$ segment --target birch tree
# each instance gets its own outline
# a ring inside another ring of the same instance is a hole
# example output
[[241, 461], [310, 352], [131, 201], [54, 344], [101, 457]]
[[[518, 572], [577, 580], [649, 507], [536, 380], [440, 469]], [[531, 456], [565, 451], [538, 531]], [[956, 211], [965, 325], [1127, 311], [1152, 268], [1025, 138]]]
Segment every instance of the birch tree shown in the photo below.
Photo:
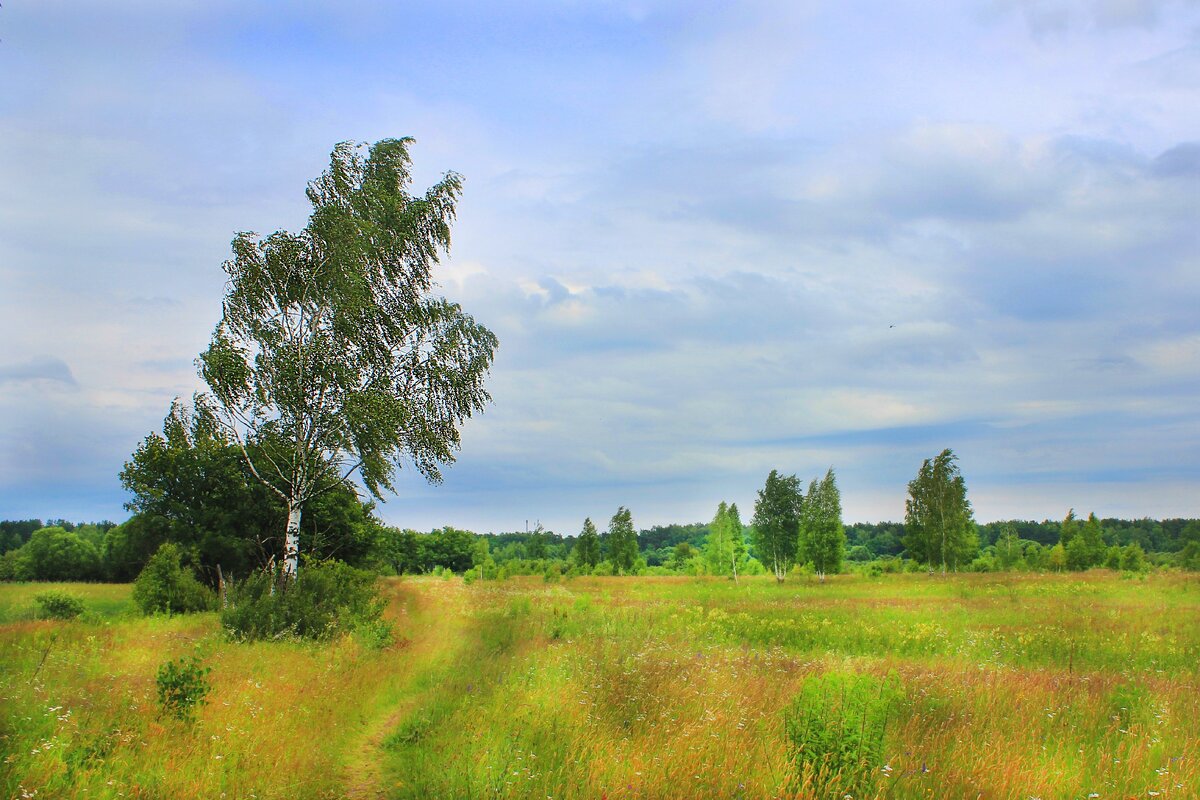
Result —
[[294, 577], [298, 567], [298, 535], [304, 503], [356, 476], [374, 497], [393, 489], [392, 476], [404, 463], [412, 463], [431, 483], [441, 482], [440, 465], [451, 462], [460, 443], [459, 426], [491, 399], [483, 384], [498, 343], [496, 337], [454, 303], [433, 295], [432, 268], [447, 249], [462, 178], [450, 172], [420, 196], [410, 195], [410, 139], [386, 139], [367, 148], [347, 142], [335, 146], [328, 170], [306, 188], [313, 210], [306, 226], [298, 234], [280, 230], [264, 238], [249, 232], [237, 233], [224, 268], [228, 278], [222, 317], [197, 367], [212, 392], [197, 399], [239, 444], [253, 475], [284, 500], [287, 516], [283, 561], [285, 573]]
[[799, 482], [795, 475], [781, 477], [776, 470], [772, 470], [763, 489], [759, 491], [752, 520], [752, 536], [757, 556], [762, 561], [769, 564], [778, 582], [782, 582], [795, 560], [798, 548], [800, 517], [803, 500]]
[[730, 553], [731, 565], [731, 571], [734, 582], [738, 583], [738, 569], [747, 559], [747, 550], [743, 532], [743, 527], [737, 505], [734, 503], [729, 506], [727, 513], [732, 537]]
[[704, 555], [708, 568], [709, 573], [715, 575], [727, 575], [732, 567], [733, 544], [728, 505], [723, 501], [719, 504], [715, 517], [709, 527], [709, 534], [704, 546]]
[[965, 483], [957, 464], [957, 456], [948, 448], [934, 458], [925, 460], [916, 477], [908, 486], [909, 497], [906, 506], [904, 546], [917, 561], [932, 566], [940, 562], [943, 574], [951, 567], [955, 568], [973, 555], [979, 544], [970, 504], [967, 499]]
[[639, 554], [639, 546], [630, 511], [622, 506], [611, 518], [608, 530], [608, 538], [609, 558], [612, 563], [616, 573], [633, 574]]
[[801, 557], [812, 564], [822, 583], [828, 573], [836, 573], [840, 571], [845, 552], [846, 539], [842, 518], [840, 494], [831, 466], [823, 480], [812, 480], [802, 509], [801, 520]]
[[576, 542], [574, 550], [574, 556], [576, 563], [589, 569], [594, 568], [601, 558], [599, 533], [590, 518], [585, 518], [581, 532]]

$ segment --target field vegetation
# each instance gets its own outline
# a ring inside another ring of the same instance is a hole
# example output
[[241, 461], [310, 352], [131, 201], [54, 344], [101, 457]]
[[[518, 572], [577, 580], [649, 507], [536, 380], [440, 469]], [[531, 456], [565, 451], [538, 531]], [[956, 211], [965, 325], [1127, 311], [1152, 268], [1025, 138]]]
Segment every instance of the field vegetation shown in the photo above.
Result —
[[[36, 597], [46, 585], [0, 584], [0, 788], [7, 797], [117, 798], [554, 797], [927, 797], [1054, 798], [1195, 797], [1200, 791], [1200, 582], [1195, 574], [1161, 571], [1139, 576], [1094, 569], [1086, 573], [909, 574], [814, 576], [777, 584], [773, 578], [597, 577], [465, 581], [458, 577], [389, 578], [381, 582], [394, 635], [385, 643], [352, 632], [323, 643], [288, 640], [244, 642], [225, 634], [216, 611], [179, 616], [138, 616], [128, 585], [56, 584], [54, 589], [82, 598], [85, 611], [73, 620], [45, 619]], [[166, 662], [200, 664], [208, 690], [186, 716], [169, 713], [155, 679]]]

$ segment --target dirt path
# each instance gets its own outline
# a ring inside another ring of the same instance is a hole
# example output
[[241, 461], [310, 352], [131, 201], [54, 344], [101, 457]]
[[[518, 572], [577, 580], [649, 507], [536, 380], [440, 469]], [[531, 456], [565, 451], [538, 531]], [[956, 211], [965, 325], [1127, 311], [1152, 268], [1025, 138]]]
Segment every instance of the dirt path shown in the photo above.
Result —
[[348, 749], [343, 774], [344, 797], [354, 800], [375, 800], [388, 796], [383, 782], [382, 755], [380, 751], [387, 736], [421, 705], [428, 691], [423, 680], [432, 672], [446, 669], [464, 642], [463, 631], [468, 622], [466, 590], [461, 581], [422, 581], [407, 605], [409, 645], [398, 655], [407, 661], [394, 689], [385, 689], [380, 694], [389, 699], [366, 724], [360, 735]]

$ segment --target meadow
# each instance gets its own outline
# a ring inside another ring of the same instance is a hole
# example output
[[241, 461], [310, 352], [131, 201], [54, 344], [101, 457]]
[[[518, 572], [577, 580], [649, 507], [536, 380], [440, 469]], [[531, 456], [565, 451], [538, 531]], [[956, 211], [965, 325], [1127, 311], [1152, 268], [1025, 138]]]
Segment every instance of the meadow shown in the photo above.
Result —
[[[67, 622], [36, 619], [33, 597], [45, 584], [0, 584], [0, 787], [5, 797], [102, 798], [676, 798], [698, 797], [1005, 798], [1200, 797], [1200, 579], [1171, 571], [1135, 578], [1098, 570], [1080, 574], [840, 575], [823, 582], [798, 576], [779, 586], [772, 579], [580, 578], [559, 582], [528, 578], [466, 583], [460, 578], [396, 578], [383, 581], [396, 638], [385, 648], [352, 635], [324, 645], [289, 641], [240, 644], [226, 638], [214, 614], [145, 618], [134, 615], [126, 585], [77, 584], [64, 587], [86, 599], [83, 618]], [[159, 708], [155, 677], [160, 663], [191, 654], [208, 666], [212, 691], [193, 721], [174, 719]]]

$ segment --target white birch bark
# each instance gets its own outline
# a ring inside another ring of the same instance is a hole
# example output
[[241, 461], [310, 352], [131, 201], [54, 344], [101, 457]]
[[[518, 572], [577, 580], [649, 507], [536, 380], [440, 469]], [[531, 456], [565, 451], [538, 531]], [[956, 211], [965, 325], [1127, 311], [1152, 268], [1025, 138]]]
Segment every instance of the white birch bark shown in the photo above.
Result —
[[297, 577], [298, 573], [299, 534], [302, 510], [299, 503], [289, 500], [288, 505], [288, 516], [284, 548], [284, 574], [288, 577], [293, 579]]

